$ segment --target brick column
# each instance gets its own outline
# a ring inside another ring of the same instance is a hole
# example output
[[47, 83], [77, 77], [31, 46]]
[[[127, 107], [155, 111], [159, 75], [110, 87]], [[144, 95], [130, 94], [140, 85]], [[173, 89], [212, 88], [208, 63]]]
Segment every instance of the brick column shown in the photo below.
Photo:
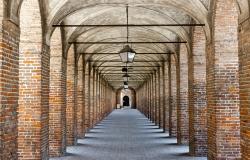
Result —
[[153, 85], [154, 87], [153, 82], [153, 75], [152, 73], [150, 81], [151, 91], [151, 120], [153, 123], [154, 119], [154, 92]]
[[92, 127], [94, 127], [96, 123], [96, 108], [97, 110], [96, 105], [96, 77], [97, 79], [96, 75], [96, 71], [97, 70], [93, 69], [93, 79], [92, 84], [93, 82], [92, 86], [93, 84], [93, 93], [92, 91], [93, 97], [92, 96], [93, 104], [92, 102], [93, 107], [92, 105], [93, 109], [93, 118], [92, 122], [92, 124], [93, 122]]
[[100, 95], [101, 102], [100, 107], [100, 116], [102, 120], [103, 116], [103, 77], [100, 82], [101, 84], [101, 95], [100, 93], [101, 97]]
[[188, 144], [189, 134], [188, 107], [188, 55], [187, 48], [185, 44], [181, 44], [180, 47], [179, 60], [178, 58], [177, 69], [177, 143], [180, 144]]
[[169, 84], [169, 64], [167, 60], [165, 63], [164, 61], [164, 68], [163, 72], [164, 70], [163, 76], [164, 74], [164, 85], [165, 85], [164, 89], [165, 105], [164, 104], [165, 112], [165, 131], [168, 131], [169, 132], [169, 107], [170, 105], [169, 100], [170, 96], [169, 95], [170, 91]]
[[207, 45], [207, 78], [208, 112], [208, 159], [241, 159], [240, 146], [240, 126], [239, 103], [239, 81], [238, 72], [239, 68], [238, 57], [238, 18], [237, 5], [234, 0], [217, 0], [211, 8], [214, 8], [212, 42]]
[[[16, 25], [13, 22], [5, 20], [0, 22], [0, 65], [0, 97], [5, 97], [0, 99], [0, 143], [1, 141], [0, 150], [0, 159], [13, 159], [13, 160], [17, 159], [17, 140], [16, 142], [17, 134], [17, 118], [18, 96], [18, 73], [19, 61], [18, 63], [19, 55], [18, 50], [19, 36], [20, 32]], [[7, 85], [9, 87], [3, 87]]]
[[162, 100], [162, 122], [163, 132], [167, 131], [166, 130], [166, 87], [165, 89], [166, 85], [165, 80], [166, 82], [165, 75], [165, 62], [163, 62], [162, 70], [160, 71], [162, 71], [161, 74], [162, 75], [161, 78], [161, 82], [162, 86], [161, 84], [162, 96], [161, 94]]
[[152, 105], [150, 104], [152, 104], [151, 100], [152, 102], [151, 95], [151, 76], [150, 78], [147, 83], [148, 83], [148, 95], [149, 105], [148, 103], [149, 107], [149, 117], [148, 117], [150, 121], [152, 118]]
[[77, 96], [76, 98], [77, 92], [77, 69], [76, 58], [74, 52], [73, 46], [72, 45], [69, 51], [68, 50], [67, 67], [67, 100], [66, 115], [67, 133], [67, 145], [72, 145], [76, 144], [77, 132], [77, 108]]
[[249, 74], [250, 64], [250, 53], [249, 55], [250, 48], [249, 43], [250, 45], [250, 35], [249, 20], [244, 23], [241, 24], [240, 29], [239, 38], [240, 42], [239, 45], [239, 54], [240, 70], [239, 74], [240, 80], [240, 106], [241, 126], [241, 145], [242, 159], [244, 160], [248, 160], [250, 156], [250, 134], [249, 130], [250, 122], [250, 114], [249, 110], [250, 106], [250, 96], [249, 98], [250, 92], [250, 78]]
[[97, 91], [96, 89], [97, 95], [97, 107], [96, 105], [97, 109], [96, 116], [97, 116], [97, 120], [98, 124], [100, 120], [99, 114], [100, 112], [99, 108], [100, 110], [100, 75], [97, 71], [97, 79], [96, 84], [97, 82], [96, 86], [97, 84]]
[[85, 124], [84, 120], [85, 116], [84, 117], [85, 112], [84, 101], [84, 96], [85, 90], [84, 92], [85, 85], [85, 81], [84, 77], [85, 71], [85, 55], [81, 55], [78, 61], [78, 74], [77, 91], [77, 125], [77, 136], [78, 138], [82, 138], [84, 137], [85, 129]]
[[[40, 159], [47, 160], [49, 156], [49, 75], [50, 77], [49, 64], [50, 57], [49, 50], [49, 46], [45, 45], [46, 43], [42, 41], [43, 34], [42, 30], [40, 10], [38, 1], [24, 1], [21, 7], [20, 14], [20, 24], [21, 32], [19, 50], [20, 48], [19, 67], [19, 84], [18, 129], [18, 159], [40, 160]], [[10, 83], [10, 85], [5, 85], [8, 90], [4, 90], [7, 94], [9, 89], [10, 89], [15, 91], [15, 86]], [[16, 84], [15, 76], [9, 78], [13, 79]], [[14, 135], [11, 133], [9, 139]], [[15, 95], [14, 95], [13, 102], [15, 102]], [[11, 127], [9, 131], [13, 130]], [[15, 43], [11, 44], [15, 46]], [[8, 68], [9, 71], [12, 68]], [[7, 71], [6, 74], [10, 74]]]
[[50, 157], [58, 157], [64, 155], [66, 151], [66, 81], [67, 63], [67, 59], [63, 55], [60, 29], [56, 29], [53, 34], [52, 38], [51, 39], [51, 45], [50, 72], [50, 81], [49, 104], [49, 151]]
[[85, 63], [85, 132], [88, 132], [86, 131], [90, 128], [89, 117], [89, 71], [90, 69], [89, 62], [87, 63]]
[[151, 109], [150, 102], [150, 87], [149, 80], [146, 82], [147, 86], [147, 95], [146, 100], [147, 98], [147, 117], [150, 118], [150, 107]]
[[176, 62], [173, 56], [171, 56], [170, 61], [169, 67], [170, 71], [169, 76], [170, 97], [169, 115], [169, 132], [170, 136], [176, 136], [177, 134], [177, 109], [176, 102], [177, 88], [176, 71]]
[[160, 81], [161, 83], [160, 76], [160, 68], [159, 68], [156, 74], [157, 74], [156, 78], [158, 79], [156, 79], [157, 83], [157, 105], [158, 111], [157, 109], [158, 114], [157, 112], [158, 118], [158, 125], [160, 129], [161, 127], [161, 120], [162, 116], [161, 118], [162, 114], [161, 116], [162, 111], [161, 104], [161, 96], [160, 98], [161, 92], [161, 86]]
[[89, 65], [89, 69], [90, 67], [89, 74], [89, 107], [88, 105], [89, 109], [89, 127], [92, 128], [93, 128], [93, 89], [94, 91], [93, 83], [94, 85], [93, 78], [94, 72], [92, 67], [90, 62]]
[[153, 110], [154, 114], [154, 122], [157, 126], [157, 87], [156, 83], [157, 85], [156, 80], [156, 73], [154, 73], [153, 82], [153, 86], [154, 92], [153, 90], [154, 94], [154, 98], [153, 96], [154, 100], [154, 112]]
[[189, 63], [188, 61], [189, 67], [189, 123], [189, 153], [193, 156], [207, 156], [207, 107], [206, 84], [206, 68], [205, 45], [206, 41], [205, 38], [205, 34], [202, 27], [195, 27], [193, 30], [193, 35], [192, 52], [189, 56]]

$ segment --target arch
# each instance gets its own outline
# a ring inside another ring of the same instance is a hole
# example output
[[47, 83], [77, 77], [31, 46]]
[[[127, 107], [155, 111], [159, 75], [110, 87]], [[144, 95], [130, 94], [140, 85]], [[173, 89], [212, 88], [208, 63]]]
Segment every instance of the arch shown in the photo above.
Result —
[[127, 96], [125, 96], [122, 98], [123, 102], [123, 106], [130, 106], [130, 100], [129, 96], [125, 95]]

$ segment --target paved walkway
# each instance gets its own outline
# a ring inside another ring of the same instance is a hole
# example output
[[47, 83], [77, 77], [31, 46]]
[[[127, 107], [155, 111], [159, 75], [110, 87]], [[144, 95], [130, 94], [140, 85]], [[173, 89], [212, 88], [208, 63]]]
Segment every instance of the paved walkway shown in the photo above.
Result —
[[113, 112], [105, 119], [87, 134], [85, 139], [78, 140], [78, 145], [67, 148], [68, 155], [64, 157], [60, 158], [53, 158], [53, 160], [206, 160], [206, 158], [199, 158], [189, 157], [187, 153], [189, 148], [186, 146], [181, 146], [176, 144], [176, 138], [169, 138], [167, 134], [163, 132], [155, 126], [138, 111], [130, 109], [124, 109], [122, 110], [116, 110]]

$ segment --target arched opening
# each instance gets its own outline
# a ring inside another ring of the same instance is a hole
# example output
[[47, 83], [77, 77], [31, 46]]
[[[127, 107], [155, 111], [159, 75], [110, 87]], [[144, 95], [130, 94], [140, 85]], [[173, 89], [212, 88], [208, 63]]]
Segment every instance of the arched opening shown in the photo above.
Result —
[[123, 99], [123, 107], [129, 107], [130, 105], [130, 100], [129, 96], [124, 96]]
[[132, 88], [128, 88], [130, 89], [120, 89], [116, 92], [116, 96], [117, 108], [130, 107], [133, 109], [136, 109], [136, 93], [134, 89]]

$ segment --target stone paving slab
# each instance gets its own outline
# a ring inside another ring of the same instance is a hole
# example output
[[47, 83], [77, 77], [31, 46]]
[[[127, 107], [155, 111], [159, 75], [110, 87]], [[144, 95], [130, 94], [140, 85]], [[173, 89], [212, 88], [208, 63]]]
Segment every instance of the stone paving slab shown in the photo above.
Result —
[[87, 134], [85, 139], [78, 139], [78, 146], [67, 147], [68, 154], [64, 157], [58, 158], [52, 158], [49, 160], [207, 160], [207, 158], [199, 157], [192, 157], [188, 156], [188, 147], [183, 145], [177, 145], [177, 140], [168, 136], [168, 134], [164, 133], [137, 110], [129, 109], [124, 110], [115, 110], [105, 119]]

